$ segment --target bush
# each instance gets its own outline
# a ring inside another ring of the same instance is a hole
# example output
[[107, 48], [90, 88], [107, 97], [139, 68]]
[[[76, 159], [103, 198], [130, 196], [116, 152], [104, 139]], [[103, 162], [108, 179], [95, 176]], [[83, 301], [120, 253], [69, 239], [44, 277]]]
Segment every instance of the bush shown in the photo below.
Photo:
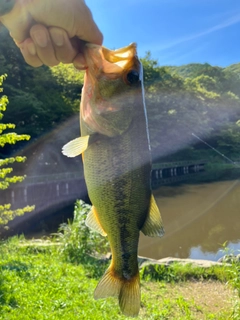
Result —
[[89, 258], [101, 254], [106, 254], [109, 250], [106, 238], [95, 232], [89, 229], [85, 224], [86, 217], [91, 208], [91, 206], [85, 203], [81, 200], [78, 200], [75, 205], [74, 212], [74, 217], [72, 222], [68, 220], [68, 223], [61, 224], [57, 234], [56, 235], [56, 240], [60, 242], [60, 252], [64, 257], [67, 261], [77, 263], [85, 263], [89, 261]]
[[[9, 123], [3, 123], [2, 119], [8, 103], [8, 97], [4, 95], [0, 97], [0, 149], [4, 148], [4, 146], [8, 144], [13, 145], [20, 141], [29, 140], [31, 136], [24, 134], [19, 135], [14, 132], [7, 132], [10, 130], [15, 130], [15, 124]], [[13, 169], [11, 166], [14, 163], [20, 163], [25, 161], [27, 157], [18, 156], [0, 159], [0, 191], [9, 188], [11, 184], [22, 182], [25, 178], [25, 176], [18, 176], [12, 175]], [[35, 206], [26, 206], [26, 207], [14, 210], [11, 209], [11, 204], [7, 203], [8, 204], [0, 204], [0, 225], [5, 225], [11, 220], [12, 220], [17, 216], [23, 215], [24, 213], [33, 211]], [[0, 93], [3, 91], [2, 84], [7, 75], [2, 75], [0, 78]], [[0, 157], [1, 155], [1, 149], [0, 151]]]

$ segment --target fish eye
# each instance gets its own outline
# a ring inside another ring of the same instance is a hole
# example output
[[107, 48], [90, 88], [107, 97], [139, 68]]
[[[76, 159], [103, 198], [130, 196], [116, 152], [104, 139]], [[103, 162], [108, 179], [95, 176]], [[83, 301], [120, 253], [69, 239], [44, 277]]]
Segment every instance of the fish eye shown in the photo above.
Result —
[[127, 73], [126, 78], [128, 83], [132, 85], [135, 84], [137, 84], [139, 81], [139, 73], [135, 70], [131, 70]]

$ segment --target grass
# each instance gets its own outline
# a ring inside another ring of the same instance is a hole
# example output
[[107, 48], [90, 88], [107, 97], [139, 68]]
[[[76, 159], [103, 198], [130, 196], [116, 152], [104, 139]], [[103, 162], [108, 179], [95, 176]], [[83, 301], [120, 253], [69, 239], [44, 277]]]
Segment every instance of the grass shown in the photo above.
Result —
[[[103, 272], [107, 263], [103, 262], [97, 263], [94, 258], [86, 259], [84, 264], [73, 262], [66, 262], [65, 257], [60, 254], [59, 246], [34, 243], [22, 239], [14, 238], [0, 244], [0, 320], [24, 320], [61, 319], [65, 320], [80, 319], [126, 319], [120, 313], [117, 301], [112, 298], [97, 301], [93, 300], [93, 292], [99, 278], [99, 272], [93, 273], [94, 268]], [[230, 281], [234, 279], [229, 272], [235, 269], [229, 267], [211, 268], [206, 270], [188, 265], [184, 266], [174, 264], [167, 268], [163, 266], [153, 269], [146, 267], [141, 271], [142, 283], [142, 301], [139, 319], [234, 319], [234, 312], [236, 315], [235, 319], [239, 319], [239, 304], [237, 291], [233, 291]], [[229, 287], [225, 284], [229, 280]]]
[[[79, 200], [76, 204], [73, 222], [62, 225], [59, 233], [55, 235], [54, 241], [28, 241], [21, 237], [15, 237], [0, 243], [0, 320], [52, 320], [59, 319], [63, 320], [94, 319], [127, 319], [120, 312], [116, 299], [112, 298], [96, 301], [93, 298], [94, 289], [109, 263], [106, 259], [95, 259], [96, 251], [103, 253], [107, 247], [106, 240], [93, 233], [86, 228], [83, 222], [89, 209], [90, 208]], [[213, 267], [208, 269], [175, 263], [168, 266], [150, 264], [142, 268], [140, 273], [142, 288], [141, 310], [138, 319], [143, 320], [175, 319], [179, 320], [206, 319], [224, 320], [229, 319], [240, 319], [240, 265], [236, 260], [231, 263]]]

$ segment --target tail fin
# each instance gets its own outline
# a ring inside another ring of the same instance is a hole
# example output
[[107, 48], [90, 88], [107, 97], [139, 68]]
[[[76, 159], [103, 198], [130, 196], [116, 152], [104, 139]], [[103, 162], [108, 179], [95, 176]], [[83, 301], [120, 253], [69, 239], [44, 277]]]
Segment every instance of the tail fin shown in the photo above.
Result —
[[135, 277], [130, 280], [124, 281], [121, 288], [119, 298], [119, 302], [120, 308], [124, 315], [128, 316], [135, 317], [138, 315], [140, 308], [140, 302], [141, 298], [140, 289], [140, 285], [139, 272]]
[[138, 315], [140, 308], [140, 282], [139, 273], [135, 276], [129, 280], [123, 279], [118, 278], [114, 273], [113, 268], [110, 266], [107, 270], [95, 289], [94, 296], [95, 299], [99, 299], [109, 297], [109, 296], [118, 297], [119, 301], [119, 305], [121, 310], [124, 315], [132, 317], [136, 317]]

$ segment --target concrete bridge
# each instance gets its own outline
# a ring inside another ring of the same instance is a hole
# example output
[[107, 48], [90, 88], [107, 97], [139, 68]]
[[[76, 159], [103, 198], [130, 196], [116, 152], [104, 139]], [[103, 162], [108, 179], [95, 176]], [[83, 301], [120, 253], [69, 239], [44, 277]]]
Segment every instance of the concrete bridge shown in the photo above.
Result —
[[154, 189], [160, 186], [165, 184], [169, 184], [186, 180], [189, 178], [193, 177], [193, 175], [203, 171], [206, 163], [206, 160], [201, 160], [197, 161], [182, 161], [163, 163], [154, 163], [152, 167], [152, 175], [151, 179], [152, 183], [152, 188]]
[[[1, 231], [1, 233], [10, 234], [17, 233], [26, 228], [29, 221], [31, 221], [37, 224], [40, 219], [51, 216], [55, 213], [70, 207], [73, 213], [73, 207], [77, 198], [89, 202], [85, 182], [80, 173], [64, 173], [62, 174], [55, 174], [44, 176], [29, 176], [21, 183], [12, 186], [8, 189], [4, 191], [1, 191], [0, 204], [4, 204], [11, 203], [13, 209], [21, 208], [27, 205], [35, 205], [35, 210], [20, 217], [18, 217], [9, 223], [9, 231], [5, 232]], [[193, 161], [186, 161], [182, 162], [162, 163], [153, 164], [152, 171], [152, 185], [154, 189], [161, 185], [183, 180], [187, 179], [191, 175], [200, 171], [204, 170], [205, 161], [191, 162]]]
[[73, 209], [76, 199], [81, 199], [89, 202], [86, 186], [83, 177], [76, 173], [66, 173], [64, 174], [60, 174], [35, 177], [28, 177], [21, 183], [12, 186], [8, 189], [1, 192], [0, 204], [11, 203], [11, 209], [23, 208], [27, 205], [35, 205], [35, 210], [29, 213], [24, 214], [23, 216], [17, 217], [9, 223], [9, 230], [4, 232], [0, 230], [2, 234], [8, 234], [17, 233], [24, 229], [23, 226], [31, 220], [31, 223], [39, 223], [39, 220], [52, 215], [56, 212], [62, 211], [70, 206]]

